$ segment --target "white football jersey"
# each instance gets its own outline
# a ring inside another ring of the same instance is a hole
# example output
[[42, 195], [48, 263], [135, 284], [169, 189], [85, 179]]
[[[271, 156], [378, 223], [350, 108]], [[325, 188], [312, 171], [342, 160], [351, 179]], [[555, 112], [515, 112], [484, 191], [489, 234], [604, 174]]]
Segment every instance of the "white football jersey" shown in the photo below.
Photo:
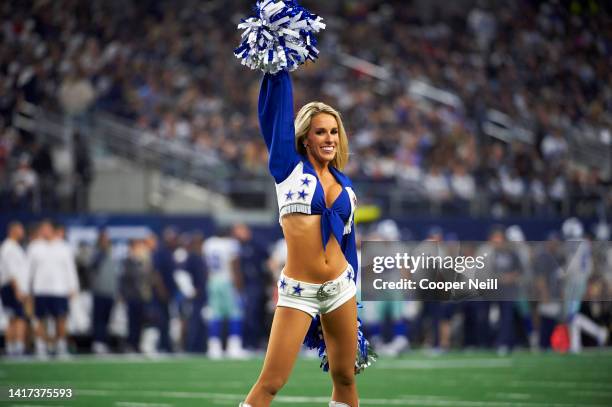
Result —
[[31, 243], [27, 250], [32, 282], [32, 290], [35, 295], [68, 296], [70, 294], [79, 290], [79, 284], [74, 255], [68, 244], [62, 240], [54, 240], [50, 241], [40, 240], [36, 240]]
[[285, 239], [281, 237], [274, 245], [272, 251], [271, 257], [273, 257], [276, 262], [283, 267], [286, 263], [288, 254], [287, 245]]
[[19, 290], [22, 292], [28, 292], [29, 287], [28, 266], [26, 254], [20, 245], [15, 241], [7, 238], [0, 247], [0, 285], [4, 285], [9, 283], [14, 280], [18, 285]]
[[239, 254], [239, 244], [237, 240], [229, 237], [220, 237], [212, 236], [203, 243], [202, 251], [211, 277], [220, 278], [222, 277], [230, 279], [232, 274], [232, 263]]

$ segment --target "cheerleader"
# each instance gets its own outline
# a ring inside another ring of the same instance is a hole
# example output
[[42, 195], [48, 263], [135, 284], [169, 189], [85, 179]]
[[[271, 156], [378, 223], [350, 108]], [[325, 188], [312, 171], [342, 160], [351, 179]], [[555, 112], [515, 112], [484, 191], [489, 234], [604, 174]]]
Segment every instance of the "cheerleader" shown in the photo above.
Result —
[[294, 121], [292, 86], [288, 72], [317, 54], [312, 33], [324, 27], [320, 19], [292, 2], [277, 2], [269, 0], [257, 3], [258, 17], [243, 21], [239, 27], [244, 28], [243, 43], [235, 52], [245, 65], [265, 71], [259, 97], [258, 111], [261, 130], [269, 152], [269, 169], [275, 181], [279, 210], [279, 219], [287, 246], [287, 260], [278, 280], [279, 297], [273, 320], [268, 347], [261, 373], [241, 407], [267, 407], [287, 381], [303, 342], [313, 348], [318, 348], [324, 370], [329, 369], [333, 385], [331, 406], [358, 407], [358, 397], [355, 375], [372, 361], [368, 344], [359, 330], [357, 315], [356, 289], [357, 253], [355, 241], [354, 218], [356, 199], [350, 180], [341, 171], [349, 159], [348, 139], [339, 112], [322, 102], [311, 102], [300, 109]]

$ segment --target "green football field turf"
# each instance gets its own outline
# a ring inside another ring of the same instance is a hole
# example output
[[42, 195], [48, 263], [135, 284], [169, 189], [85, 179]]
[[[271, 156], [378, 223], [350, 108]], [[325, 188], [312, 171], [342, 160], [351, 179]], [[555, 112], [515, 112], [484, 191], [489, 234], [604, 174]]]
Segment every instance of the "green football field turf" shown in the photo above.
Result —
[[[516, 353], [506, 357], [499, 357], [491, 353], [457, 353], [434, 356], [415, 353], [396, 359], [382, 359], [357, 378], [363, 407], [372, 406], [511, 407], [526, 406], [531, 407], [612, 406], [612, 351], [603, 351], [572, 355]], [[25, 405], [30, 406], [61, 405], [134, 407], [201, 406], [237, 406], [257, 375], [262, 359], [243, 361], [213, 361], [197, 357], [180, 357], [149, 360], [142, 358], [117, 356], [105, 359], [78, 357], [68, 361], [28, 362], [0, 361], [0, 387], [72, 387], [77, 395], [72, 400], [50, 401], [31, 400], [18, 402], [3, 400], [0, 405]], [[288, 383], [272, 405], [305, 406], [327, 406], [330, 383], [328, 376], [319, 371], [317, 359], [300, 359]]]

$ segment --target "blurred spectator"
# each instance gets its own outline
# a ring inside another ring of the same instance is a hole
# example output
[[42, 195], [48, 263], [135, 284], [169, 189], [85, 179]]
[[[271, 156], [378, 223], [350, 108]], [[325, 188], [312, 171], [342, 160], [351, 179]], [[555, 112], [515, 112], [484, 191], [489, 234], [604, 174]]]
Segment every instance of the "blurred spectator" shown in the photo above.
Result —
[[567, 157], [569, 147], [566, 141], [560, 132], [554, 130], [554, 132], [547, 134], [545, 138], [543, 139], [541, 147], [543, 158], [548, 161], [549, 164], [553, 165], [558, 164], [562, 160]]
[[43, 143], [33, 142], [27, 147], [32, 150], [33, 157], [32, 164], [32, 168], [36, 173], [40, 181], [40, 189], [39, 193], [41, 197], [40, 202], [40, 209], [50, 211], [57, 210], [57, 197], [56, 191], [59, 178], [55, 169], [54, 161], [52, 157], [51, 146], [49, 143]]
[[[36, 336], [36, 355], [41, 358], [46, 358], [48, 353], [48, 344], [59, 357], [68, 355], [66, 323], [66, 319], [69, 309], [69, 299], [75, 296], [79, 290], [78, 278], [73, 254], [64, 239], [62, 227], [56, 230], [50, 221], [44, 221], [40, 224], [37, 238], [31, 242], [28, 248], [28, 257], [31, 273], [35, 315], [37, 319]], [[48, 334], [46, 328], [46, 318], [51, 318], [55, 324], [55, 335], [52, 339]]]
[[89, 290], [91, 287], [91, 271], [93, 256], [91, 244], [83, 241], [78, 243], [75, 254], [75, 261], [77, 270], [77, 274], [79, 279], [79, 283], [82, 290]]
[[92, 315], [93, 333], [93, 338], [92, 349], [95, 354], [103, 354], [109, 352], [108, 341], [108, 337], [109, 323], [112, 309], [114, 305], [116, 296], [119, 291], [119, 281], [120, 269], [118, 261], [115, 259], [110, 239], [106, 231], [101, 231], [98, 237], [91, 266], [91, 289], [93, 296], [93, 311]]
[[492, 251], [489, 255], [490, 260], [487, 263], [493, 268], [487, 272], [491, 274], [499, 275], [499, 294], [502, 299], [498, 304], [500, 314], [499, 316], [498, 333], [496, 343], [498, 353], [503, 355], [510, 352], [515, 344], [514, 331], [514, 316], [515, 300], [510, 300], [518, 298], [520, 277], [523, 272], [518, 254], [512, 246], [507, 243], [503, 228], [495, 227], [491, 233], [489, 240]]
[[18, 222], [11, 222], [7, 229], [7, 237], [0, 247], [0, 293], [3, 308], [8, 315], [9, 321], [5, 331], [4, 339], [7, 356], [23, 356], [25, 352], [26, 326], [25, 304], [29, 293], [29, 273], [26, 255], [21, 245], [25, 237], [25, 231], [23, 225]]
[[[178, 232], [173, 228], [170, 227], [163, 230], [163, 242], [153, 253], [153, 265], [155, 274], [155, 278], [154, 282], [155, 286], [153, 301], [155, 310], [157, 327], [160, 334], [159, 350], [166, 352], [172, 352], [172, 346], [169, 333], [170, 325], [170, 307], [173, 302], [177, 293], [177, 288], [174, 277], [175, 270], [177, 270], [177, 261], [174, 256], [174, 254], [178, 247]], [[180, 262], [185, 262], [187, 254], [181, 257]]]
[[58, 91], [58, 98], [62, 108], [69, 117], [75, 118], [84, 114], [91, 107], [95, 100], [95, 91], [88, 78], [85, 77], [76, 72], [69, 72], [61, 84]]
[[[239, 244], [234, 238], [230, 237], [230, 230], [225, 230], [217, 236], [210, 236], [201, 247], [209, 271], [208, 290], [209, 305], [207, 310], [208, 330], [208, 356], [214, 359], [218, 359], [226, 355], [231, 358], [240, 358], [244, 356], [243, 344], [243, 328], [244, 308], [240, 296], [244, 282], [239, 269]], [[225, 321], [229, 324], [226, 353], [222, 345], [222, 329]]]
[[242, 277], [243, 285], [242, 291], [245, 313], [244, 317], [243, 340], [245, 349], [254, 350], [262, 350], [264, 346], [264, 340], [267, 330], [262, 322], [265, 321], [266, 309], [266, 290], [269, 283], [269, 276], [265, 268], [265, 263], [267, 256], [267, 250], [253, 237], [251, 229], [246, 224], [236, 224], [233, 228], [233, 235], [237, 240], [239, 244], [239, 270]]
[[469, 203], [474, 200], [476, 193], [476, 184], [472, 175], [467, 172], [465, 166], [457, 163], [453, 168], [453, 172], [450, 178], [450, 186], [452, 190], [457, 198], [455, 204], [459, 206], [460, 211], [464, 213], [469, 209]]
[[270, 255], [268, 259], [267, 264], [269, 270], [273, 281], [277, 281], [279, 279], [281, 272], [285, 265], [287, 257], [287, 250], [286, 241], [282, 238], [273, 243]]
[[[351, 31], [339, 28], [356, 17], [351, 3], [316, 5], [321, 15], [333, 15], [342, 23], [329, 26], [320, 39], [324, 57], [295, 74], [296, 104], [323, 97], [340, 109], [353, 131], [352, 153], [355, 158], [347, 170], [358, 182], [363, 176], [388, 181], [400, 179], [442, 186], [438, 175], [420, 175], [427, 169], [462, 162], [467, 176], [474, 176], [477, 192], [472, 200], [492, 201], [497, 215], [516, 212], [515, 193], [520, 183], [524, 192], [534, 187], [534, 208], [543, 212], [564, 213], [575, 209], [563, 204], [570, 196], [559, 188], [571, 175], [572, 148], [580, 147], [581, 137], [591, 134], [609, 142], [610, 72], [607, 68], [610, 6], [601, 3], [594, 12], [551, 1], [521, 4], [508, 2], [493, 8], [480, 3], [459, 13], [437, 14], [435, 23], [419, 9], [418, 3], [387, 4], [368, 2], [361, 4], [359, 22]], [[256, 121], [254, 103], [259, 74], [245, 70], [221, 44], [238, 43], [239, 34], [233, 24], [224, 24], [234, 16], [250, 12], [247, 3], [231, 0], [202, 9], [192, 0], [176, 3], [164, 0], [151, 9], [147, 3], [129, 0], [104, 7], [64, 0], [51, 4], [28, 1], [6, 3], [0, 12], [4, 25], [4, 40], [0, 45], [0, 94], [0, 111], [10, 129], [13, 113], [23, 107], [24, 101], [77, 116], [92, 108], [110, 113], [165, 141], [195, 149], [204, 157], [223, 160], [230, 174], [266, 174], [266, 157]], [[344, 53], [367, 60], [392, 73], [389, 80], [380, 80], [338, 62]], [[498, 142], [485, 132], [488, 115], [495, 110], [515, 123]], [[428, 189], [437, 202], [466, 197], [440, 187]], [[426, 84], [449, 98], [429, 98], [405, 89], [420, 89]], [[524, 128], [534, 134], [533, 140], [522, 139], [516, 126]], [[600, 188], [611, 179], [609, 172], [594, 184]], [[612, 207], [612, 202], [599, 194], [596, 200]], [[497, 148], [489, 155], [491, 144], [503, 145], [502, 155]], [[583, 206], [583, 213], [593, 214], [594, 206]], [[371, 199], [388, 199], [385, 188], [381, 196]], [[24, 25], [21, 16], [30, 17]]]
[[478, 45], [482, 51], [488, 51], [491, 43], [495, 38], [496, 32], [496, 23], [495, 16], [486, 10], [478, 6], [472, 9], [468, 15], [468, 23], [470, 28], [476, 37]]
[[555, 233], [551, 233], [546, 241], [538, 247], [534, 257], [535, 287], [537, 296], [540, 300], [537, 306], [537, 311], [539, 323], [539, 346], [543, 349], [549, 349], [551, 345], [550, 340], [553, 331], [557, 322], [561, 317], [561, 303], [559, 299], [561, 295], [561, 286], [562, 268], [565, 260], [561, 251], [562, 247], [559, 236]]
[[612, 308], [607, 298], [606, 294], [608, 289], [605, 281], [600, 274], [590, 277], [585, 296], [578, 313], [570, 320], [571, 344], [570, 350], [574, 353], [578, 353], [582, 351], [582, 336], [584, 332], [594, 341], [597, 346], [603, 346], [607, 345], [611, 326], [612, 328]]
[[[189, 240], [189, 236], [185, 233], [178, 236], [178, 244], [172, 253], [174, 269], [172, 273], [173, 279], [177, 290], [173, 296], [173, 305], [171, 310], [170, 317], [179, 321], [180, 327], [179, 335], [174, 334], [171, 338], [174, 342], [174, 349], [182, 351], [186, 349], [186, 338], [188, 321], [193, 310], [193, 300], [196, 294], [196, 286], [194, 280], [194, 276], [189, 269], [189, 254], [188, 250]], [[171, 322], [169, 326], [173, 326]]]
[[[445, 351], [454, 347], [497, 347], [501, 355], [515, 346], [530, 344], [538, 339], [529, 332], [538, 331], [540, 348], [549, 348], [552, 330], [557, 324], [568, 322], [575, 351], [605, 342], [604, 328], [609, 325], [607, 305], [601, 303], [610, 293], [607, 283], [612, 257], [608, 242], [584, 239], [584, 226], [574, 217], [565, 222], [562, 229], [567, 242], [561, 242], [556, 231], [551, 233], [546, 242], [526, 244], [522, 231], [515, 225], [508, 228], [494, 227], [488, 243], [477, 248], [467, 244], [465, 253], [476, 257], [486, 253], [492, 259], [486, 262], [491, 268], [482, 272], [482, 279], [487, 277], [487, 271], [498, 274], [499, 293], [506, 301], [495, 302], [472, 300], [461, 303], [419, 302], [383, 302], [367, 308], [362, 320], [380, 354], [396, 355], [406, 350], [409, 338], [416, 344], [431, 344], [435, 350]], [[172, 244], [177, 229], [168, 229], [164, 248], [172, 247], [172, 278], [176, 287], [169, 308], [169, 316], [181, 318], [181, 336], [177, 348], [192, 352], [203, 352], [206, 339], [204, 319], [209, 322], [211, 357], [243, 357], [247, 355], [240, 343], [257, 350], [265, 339], [265, 328], [249, 326], [251, 320], [263, 326], [269, 322], [269, 313], [275, 302], [274, 285], [263, 266], [266, 258], [265, 241], [253, 239], [249, 226], [238, 224], [232, 230], [233, 238], [226, 235], [214, 236], [203, 244], [201, 234], [181, 235], [177, 245]], [[115, 296], [120, 295], [126, 305], [128, 321], [128, 350], [155, 352], [161, 335], [170, 335], [171, 323], [165, 326], [159, 322], [160, 302], [153, 299], [166, 291], [166, 285], [152, 267], [152, 253], [156, 250], [157, 239], [154, 234], [130, 242], [127, 255], [123, 260], [121, 250], [113, 250], [105, 231], [101, 231], [90, 263], [90, 287], [80, 286], [84, 290], [90, 290], [93, 297], [92, 330], [94, 353], [108, 352], [108, 329]], [[26, 255], [32, 273], [16, 273], [24, 279], [24, 288], [32, 284], [36, 315], [51, 315], [61, 336], [54, 347], [40, 323], [36, 328], [35, 353], [43, 358], [54, 348], [59, 356], [66, 355], [65, 319], [68, 312], [68, 295], [79, 288], [73, 261], [78, 257], [63, 239], [63, 227], [45, 222], [29, 232], [30, 244]], [[6, 273], [7, 246], [14, 248], [19, 238], [19, 230], [10, 226], [8, 239], [0, 249], [0, 278], [3, 302], [10, 311], [13, 303], [11, 295], [7, 294]], [[399, 230], [392, 220], [377, 223], [369, 239], [397, 239]], [[275, 244], [267, 264], [275, 273], [282, 268], [286, 246], [282, 240]], [[435, 227], [428, 230], [427, 243], [442, 241], [441, 229]], [[610, 226], [600, 221], [596, 228], [598, 239], [604, 239]], [[417, 246], [415, 253], [429, 253], [427, 246]], [[226, 353], [222, 347], [224, 333], [228, 333]], [[579, 343], [575, 338], [576, 332], [586, 332]], [[443, 256], [452, 252], [438, 249], [434, 253]], [[89, 247], [82, 241], [72, 242], [78, 247]], [[14, 343], [6, 351], [22, 348]], [[76, 318], [78, 310], [74, 306], [71, 318]], [[513, 300], [537, 299], [538, 303]], [[211, 268], [203, 262], [202, 250]], [[454, 318], [460, 309], [463, 318]], [[532, 330], [529, 315], [534, 317]], [[250, 320], [243, 323], [242, 314]], [[9, 250], [18, 258], [18, 251]], [[521, 323], [514, 322], [518, 314]], [[452, 231], [446, 235], [452, 240]], [[464, 335], [455, 335], [461, 329]]]
[[208, 270], [201, 252], [202, 245], [204, 241], [203, 235], [197, 232], [192, 235], [188, 244], [188, 249], [187, 270], [192, 277], [193, 283], [196, 291], [193, 300], [191, 311], [187, 321], [187, 329], [185, 341], [185, 348], [187, 352], [195, 352], [199, 353], [204, 352], [205, 336], [204, 311], [207, 301], [207, 290]]
[[24, 155], [19, 159], [19, 163], [17, 168], [12, 175], [11, 180], [11, 189], [12, 193], [11, 200], [11, 206], [13, 210], [29, 210], [34, 211], [38, 210], [39, 192], [38, 188], [39, 184], [39, 180], [37, 175], [31, 167], [29, 157]]
[[73, 140], [74, 174], [76, 178], [74, 185], [74, 200], [73, 207], [76, 212], [84, 212], [88, 210], [89, 206], [89, 194], [90, 186], [94, 176], [93, 172], [94, 170], [87, 141], [80, 132], [75, 132]]
[[449, 202], [451, 198], [451, 192], [448, 181], [445, 175], [438, 166], [432, 166], [426, 174], [423, 183], [428, 197], [431, 202], [440, 207]]
[[144, 243], [139, 240], [132, 240], [129, 244], [128, 254], [123, 263], [123, 271], [121, 275], [119, 288], [121, 296], [127, 307], [128, 325], [128, 350], [138, 352], [140, 349], [141, 335], [146, 323], [149, 323], [152, 317], [151, 312], [151, 301], [153, 297], [153, 283], [154, 277], [147, 249]]
[[[364, 326], [368, 334], [373, 345], [380, 354], [390, 356], [396, 356], [409, 347], [407, 324], [404, 318], [403, 310], [405, 303], [401, 301], [401, 294], [396, 293], [391, 294], [387, 299], [375, 303], [368, 309], [364, 310], [362, 315]], [[395, 242], [400, 241], [402, 237], [400, 230], [396, 222], [391, 219], [384, 219], [377, 223], [371, 233], [367, 236], [367, 240]], [[392, 331], [390, 341], [386, 341], [384, 333], [383, 326], [387, 321]], [[429, 316], [428, 305], [424, 304], [423, 316], [420, 320], [421, 325]], [[434, 346], [438, 347], [438, 338], [437, 321], [434, 321], [436, 325], [433, 330], [434, 341]], [[428, 249], [424, 247], [420, 247], [414, 250], [420, 252]], [[440, 303], [436, 303], [439, 309]]]
[[503, 196], [503, 201], [505, 204], [506, 211], [515, 214], [521, 212], [524, 197], [526, 193], [526, 186], [524, 181], [514, 168], [509, 171], [500, 171], [500, 185]]

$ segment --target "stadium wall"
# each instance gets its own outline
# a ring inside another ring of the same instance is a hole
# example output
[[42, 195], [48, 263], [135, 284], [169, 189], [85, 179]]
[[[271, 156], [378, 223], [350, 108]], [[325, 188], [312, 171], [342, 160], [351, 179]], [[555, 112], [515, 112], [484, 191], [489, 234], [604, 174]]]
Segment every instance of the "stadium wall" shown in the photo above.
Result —
[[[130, 214], [45, 215], [17, 214], [5, 213], [0, 215], [0, 237], [4, 238], [7, 224], [11, 221], [18, 220], [26, 225], [47, 218], [63, 223], [68, 227], [89, 227], [96, 228], [124, 226], [129, 227], [145, 227], [159, 235], [165, 227], [172, 226], [181, 231], [188, 232], [199, 231], [209, 236], [217, 232], [222, 226], [212, 216], [172, 215], [144, 214], [140, 215]], [[406, 217], [399, 219], [395, 219], [402, 232], [403, 240], [415, 240], [425, 238], [429, 229], [434, 226], [442, 228], [446, 236], [462, 240], [486, 240], [488, 233], [494, 225], [517, 225], [521, 227], [527, 240], [545, 240], [547, 235], [552, 231], [559, 231], [564, 218], [548, 218], [544, 219], [524, 218], [504, 218], [503, 220], [491, 218], [470, 218], [466, 217], [458, 218], [422, 217], [416, 218]], [[259, 238], [272, 243], [282, 236], [281, 230], [277, 222], [267, 225], [252, 225], [253, 233]], [[586, 231], [590, 231], [596, 222], [596, 219], [581, 219]], [[367, 223], [361, 225], [367, 228]]]

